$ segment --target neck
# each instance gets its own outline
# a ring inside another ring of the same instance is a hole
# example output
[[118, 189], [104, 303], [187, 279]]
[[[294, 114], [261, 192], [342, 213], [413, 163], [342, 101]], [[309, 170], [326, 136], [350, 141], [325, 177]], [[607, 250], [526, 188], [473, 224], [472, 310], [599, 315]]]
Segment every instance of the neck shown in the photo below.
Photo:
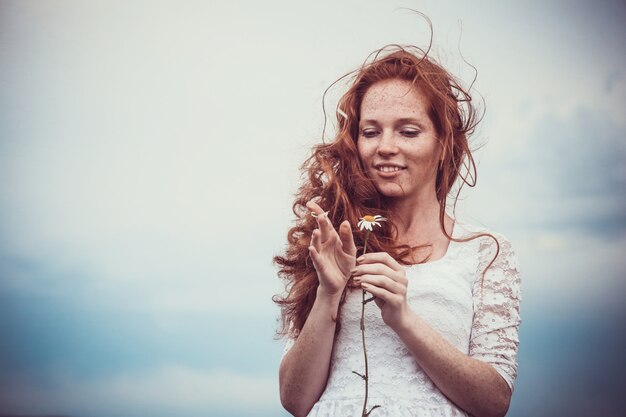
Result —
[[[437, 240], [445, 237], [441, 227], [439, 217], [440, 209], [440, 205], [434, 192], [428, 194], [417, 198], [397, 200], [391, 202], [391, 210], [394, 214], [394, 220], [398, 229], [398, 234], [395, 239], [398, 243], [419, 244], [431, 243]], [[444, 223], [447, 233], [451, 234], [452, 230], [453, 220], [444, 213]]]

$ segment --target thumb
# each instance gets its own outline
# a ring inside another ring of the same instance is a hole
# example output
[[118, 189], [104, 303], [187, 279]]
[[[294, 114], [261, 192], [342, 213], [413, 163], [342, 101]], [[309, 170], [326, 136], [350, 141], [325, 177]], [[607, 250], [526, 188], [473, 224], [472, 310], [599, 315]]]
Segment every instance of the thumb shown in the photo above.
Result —
[[353, 234], [348, 220], [344, 220], [346, 221], [342, 222], [339, 228], [339, 235], [342, 245], [343, 251], [351, 255], [356, 256], [357, 252], [353, 237]]

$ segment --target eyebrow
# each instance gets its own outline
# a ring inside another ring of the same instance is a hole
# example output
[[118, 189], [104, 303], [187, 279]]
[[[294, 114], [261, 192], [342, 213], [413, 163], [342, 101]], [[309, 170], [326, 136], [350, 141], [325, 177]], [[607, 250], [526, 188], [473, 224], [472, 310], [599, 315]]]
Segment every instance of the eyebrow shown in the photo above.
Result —
[[[405, 124], [409, 123], [412, 124], [416, 124], [419, 128], [423, 130], [425, 128], [423, 124], [418, 119], [412, 118], [401, 118], [396, 121], [395, 125], [401, 124]], [[380, 123], [376, 120], [372, 119], [362, 119], [359, 124], [371, 123], [374, 124], [378, 124]]]

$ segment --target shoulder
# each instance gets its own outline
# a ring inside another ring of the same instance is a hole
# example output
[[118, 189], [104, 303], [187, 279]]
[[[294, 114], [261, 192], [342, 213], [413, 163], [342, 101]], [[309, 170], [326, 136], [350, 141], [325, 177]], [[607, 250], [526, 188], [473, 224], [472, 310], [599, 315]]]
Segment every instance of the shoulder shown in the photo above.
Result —
[[521, 298], [521, 278], [518, 260], [510, 240], [503, 234], [485, 227], [460, 223], [465, 234], [459, 238], [473, 238], [472, 243], [474, 252], [472, 254], [475, 258], [475, 278], [473, 284], [473, 294], [480, 297], [479, 304], [501, 302], [507, 305], [519, 305]]
[[492, 259], [498, 262], [505, 262], [517, 265], [517, 260], [513, 246], [509, 238], [502, 233], [496, 231], [485, 226], [472, 224], [459, 219], [455, 219], [455, 229], [453, 234], [455, 238], [464, 239], [468, 239], [469, 246], [475, 251], [480, 264], [490, 263]]

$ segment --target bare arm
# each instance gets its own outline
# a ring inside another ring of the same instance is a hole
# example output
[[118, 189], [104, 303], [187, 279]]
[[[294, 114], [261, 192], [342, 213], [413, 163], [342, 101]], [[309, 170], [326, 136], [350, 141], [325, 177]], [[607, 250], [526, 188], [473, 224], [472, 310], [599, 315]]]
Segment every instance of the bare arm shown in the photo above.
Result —
[[319, 280], [316, 299], [304, 325], [295, 343], [281, 361], [279, 377], [281, 404], [290, 412], [296, 416], [306, 416], [325, 389], [327, 381], [334, 338], [339, 301], [350, 275], [350, 271], [356, 264], [356, 251], [349, 222], [345, 221], [341, 224], [337, 233], [327, 216], [317, 204], [310, 202], [306, 206], [317, 216], [318, 228], [313, 231], [309, 252]]
[[462, 409], [477, 417], [504, 416], [508, 409], [511, 396], [510, 388], [502, 377], [490, 364], [470, 357], [460, 351], [415, 314], [411, 312], [405, 324], [394, 329], [422, 368], [445, 395]]
[[279, 378], [281, 402], [286, 410], [290, 412], [295, 416], [306, 416], [323, 392], [327, 382], [336, 324], [336, 319], [339, 297], [325, 294], [318, 289], [316, 300], [304, 326], [292, 348], [285, 355], [280, 366]]

